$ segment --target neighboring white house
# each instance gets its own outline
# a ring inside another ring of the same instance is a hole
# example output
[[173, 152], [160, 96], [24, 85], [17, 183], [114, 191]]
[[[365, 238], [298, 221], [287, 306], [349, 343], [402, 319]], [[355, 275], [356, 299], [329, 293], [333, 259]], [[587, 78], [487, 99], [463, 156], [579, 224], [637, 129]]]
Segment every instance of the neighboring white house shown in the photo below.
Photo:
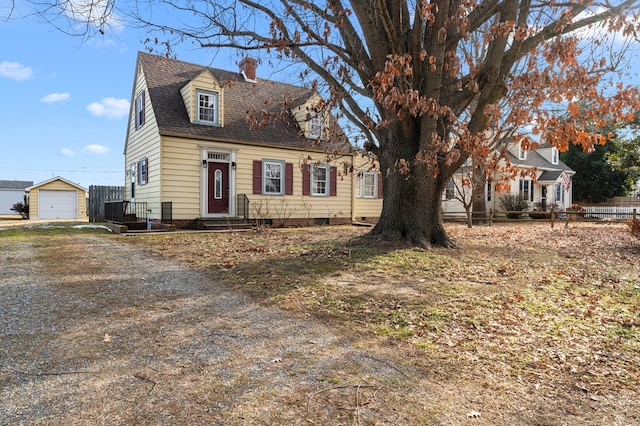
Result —
[[[501, 198], [507, 194], [516, 195], [527, 201], [530, 210], [565, 210], [572, 207], [572, 191], [571, 184], [574, 171], [560, 160], [558, 149], [547, 144], [533, 151], [525, 151], [518, 145], [511, 145], [507, 152], [508, 159], [512, 166], [525, 171], [535, 171], [534, 176], [519, 177], [508, 182], [502, 182], [503, 186], [507, 185], [510, 189], [500, 192], [496, 191], [495, 183], [498, 179], [497, 175], [493, 182], [488, 182], [485, 186], [485, 198], [487, 211], [491, 210], [496, 211], [504, 210], [500, 204]], [[465, 212], [462, 202], [456, 198], [454, 181], [450, 181], [443, 195], [443, 211], [447, 214], [461, 214]], [[456, 174], [453, 179], [458, 181], [462, 178]]]
[[13, 215], [17, 214], [16, 212], [11, 210], [11, 207], [17, 203], [24, 203], [25, 197], [25, 189], [33, 185], [33, 181], [22, 181], [0, 180], [0, 215]]

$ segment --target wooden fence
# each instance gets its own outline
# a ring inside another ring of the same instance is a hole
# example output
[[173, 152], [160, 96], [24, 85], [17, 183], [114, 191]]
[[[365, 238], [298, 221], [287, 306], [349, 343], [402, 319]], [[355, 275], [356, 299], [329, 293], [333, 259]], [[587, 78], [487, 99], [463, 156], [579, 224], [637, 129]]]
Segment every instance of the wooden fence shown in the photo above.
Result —
[[105, 203], [108, 201], [122, 201], [124, 198], [124, 186], [92, 186], [89, 187], [89, 197], [87, 201], [87, 210], [90, 222], [105, 222]]

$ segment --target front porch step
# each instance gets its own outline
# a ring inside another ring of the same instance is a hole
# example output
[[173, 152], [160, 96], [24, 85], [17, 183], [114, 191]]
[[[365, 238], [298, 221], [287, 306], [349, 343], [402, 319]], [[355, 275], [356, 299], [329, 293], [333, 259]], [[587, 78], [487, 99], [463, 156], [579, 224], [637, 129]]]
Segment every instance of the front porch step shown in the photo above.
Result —
[[241, 218], [196, 218], [196, 229], [203, 230], [216, 230], [220, 231], [225, 230], [245, 230], [252, 229], [254, 226], [245, 219]]

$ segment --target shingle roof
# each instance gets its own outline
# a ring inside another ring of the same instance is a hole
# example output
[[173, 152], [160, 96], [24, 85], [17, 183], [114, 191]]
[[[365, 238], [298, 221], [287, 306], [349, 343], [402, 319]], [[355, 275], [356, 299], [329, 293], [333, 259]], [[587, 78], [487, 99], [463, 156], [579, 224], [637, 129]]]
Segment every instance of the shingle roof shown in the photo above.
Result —
[[520, 160], [514, 155], [510, 152], [507, 153], [508, 158], [512, 165], [516, 166], [542, 169], [549, 170], [555, 170], [572, 172], [571, 168], [561, 161], [558, 162], [558, 164], [553, 164], [535, 151], [527, 151], [527, 160]]
[[[160, 134], [204, 139], [295, 148], [300, 149], [315, 143], [299, 135], [299, 127], [291, 115], [286, 113], [287, 121], [270, 120], [264, 127], [252, 129], [248, 120], [252, 111], [256, 113], [277, 113], [281, 111], [280, 102], [284, 101], [298, 105], [313, 94], [312, 90], [278, 82], [258, 79], [255, 83], [245, 81], [241, 74], [139, 52], [138, 59], [143, 71]], [[181, 94], [179, 90], [205, 69], [209, 70], [220, 83], [224, 91], [223, 101], [224, 127], [210, 126], [190, 123]], [[345, 138], [335, 138], [331, 142], [314, 145], [312, 149], [332, 151], [336, 148], [351, 150]]]
[[4, 180], [0, 180], [0, 189], [4, 189], [23, 190], [33, 185], [33, 181], [16, 181]]

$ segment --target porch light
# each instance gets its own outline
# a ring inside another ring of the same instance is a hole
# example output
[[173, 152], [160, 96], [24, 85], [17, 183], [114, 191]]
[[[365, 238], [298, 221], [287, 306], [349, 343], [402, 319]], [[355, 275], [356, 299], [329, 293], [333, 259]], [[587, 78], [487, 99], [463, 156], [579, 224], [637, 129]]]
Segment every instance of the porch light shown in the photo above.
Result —
[[204, 159], [202, 161], [202, 167], [205, 168], [207, 167], [207, 161], [208, 160]]
[[236, 167], [236, 162], [234, 161], [230, 163], [232, 164], [231, 165], [232, 169], [234, 169], [235, 171]]

